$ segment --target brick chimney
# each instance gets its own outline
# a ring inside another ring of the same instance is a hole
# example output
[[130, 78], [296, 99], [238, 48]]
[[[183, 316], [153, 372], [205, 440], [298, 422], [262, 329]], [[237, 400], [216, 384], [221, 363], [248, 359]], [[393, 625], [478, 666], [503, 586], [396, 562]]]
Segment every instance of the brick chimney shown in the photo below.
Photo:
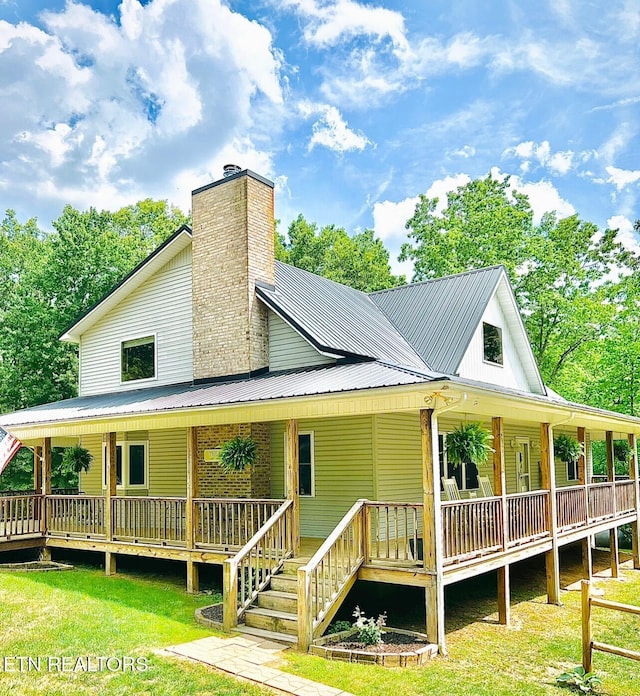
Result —
[[252, 374], [268, 366], [268, 317], [266, 308], [256, 299], [255, 280], [274, 284], [274, 183], [248, 170], [242, 170], [233, 165], [226, 165], [224, 178], [192, 191], [193, 359], [195, 381], [227, 376]]

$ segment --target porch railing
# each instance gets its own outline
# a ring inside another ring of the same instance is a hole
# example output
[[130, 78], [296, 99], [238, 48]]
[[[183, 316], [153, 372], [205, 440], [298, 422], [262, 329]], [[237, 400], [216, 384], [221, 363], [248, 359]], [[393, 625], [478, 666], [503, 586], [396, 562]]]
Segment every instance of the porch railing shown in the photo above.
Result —
[[549, 496], [548, 491], [542, 490], [507, 495], [508, 533], [507, 545], [511, 546], [528, 543], [547, 536], [549, 532], [547, 527]]
[[632, 479], [627, 481], [617, 481], [615, 485], [616, 509], [616, 514], [623, 514], [631, 512], [635, 510], [635, 483]]
[[284, 502], [283, 500], [269, 499], [222, 499], [200, 498], [194, 500], [195, 509], [194, 513], [195, 539], [196, 545], [211, 546], [233, 547], [240, 548], [246, 544], [278, 510]]
[[365, 508], [367, 501], [359, 500], [354, 504], [307, 564], [298, 569], [298, 647], [302, 650], [307, 650], [315, 634], [320, 633], [330, 620], [348, 591], [355, 581], [358, 570], [365, 560]]
[[583, 486], [573, 486], [571, 487], [561, 488], [556, 490], [558, 526], [559, 531], [584, 526], [588, 523], [587, 506], [587, 489]]
[[451, 562], [499, 550], [503, 547], [502, 506], [502, 498], [492, 497], [461, 501], [445, 502], [441, 504], [442, 523], [444, 539], [444, 556], [445, 562]]
[[0, 498], [0, 540], [7, 540], [13, 537], [41, 533], [42, 495], [13, 495]]
[[588, 487], [588, 515], [591, 520], [598, 520], [613, 517], [615, 513], [615, 497], [615, 485], [612, 481], [608, 483], [593, 484]]
[[47, 525], [48, 533], [53, 535], [74, 536], [105, 536], [105, 500], [102, 496], [52, 495], [46, 497]]
[[285, 560], [293, 554], [292, 521], [293, 501], [287, 500], [280, 505], [272, 516], [268, 519], [235, 556], [225, 560], [223, 572], [224, 626], [227, 631], [237, 625], [239, 619], [257, 596], [259, 592], [267, 586], [273, 576], [281, 567]]
[[132, 542], [173, 543], [182, 546], [186, 541], [186, 498], [128, 497], [116, 497], [111, 499], [113, 527], [113, 539]]
[[378, 561], [389, 562], [400, 561], [404, 564], [417, 564], [422, 557], [422, 520], [423, 508], [422, 504], [412, 503], [385, 503], [367, 501], [365, 509], [365, 516], [368, 544], [365, 550], [368, 561]]

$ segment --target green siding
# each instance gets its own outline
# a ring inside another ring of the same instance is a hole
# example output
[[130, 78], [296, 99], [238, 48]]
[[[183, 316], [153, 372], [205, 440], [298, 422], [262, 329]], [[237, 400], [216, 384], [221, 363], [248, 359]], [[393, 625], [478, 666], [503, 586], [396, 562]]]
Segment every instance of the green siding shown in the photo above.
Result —
[[422, 458], [419, 414], [415, 414], [382, 414], [375, 416], [376, 469], [377, 499], [381, 501], [394, 502], [422, 502]]
[[[358, 498], [373, 498], [372, 416], [363, 417], [299, 420], [300, 432], [314, 431], [315, 494], [313, 498], [304, 497], [300, 498], [301, 512], [301, 535], [309, 537], [326, 537]], [[284, 497], [284, 423], [272, 425], [271, 440], [272, 468], [272, 497]]]
[[97, 434], [93, 435], [85, 435], [81, 437], [80, 444], [91, 452], [93, 459], [88, 472], [80, 474], [80, 490], [89, 495], [102, 495], [102, 435]]

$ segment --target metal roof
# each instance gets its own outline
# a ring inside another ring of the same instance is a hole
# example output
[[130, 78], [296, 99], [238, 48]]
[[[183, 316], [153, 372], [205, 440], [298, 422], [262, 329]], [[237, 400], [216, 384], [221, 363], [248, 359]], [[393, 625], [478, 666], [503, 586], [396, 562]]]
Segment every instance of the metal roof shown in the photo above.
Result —
[[276, 262], [275, 275], [275, 287], [258, 283], [256, 289], [259, 297], [322, 352], [336, 355], [355, 356], [382, 361], [391, 364], [424, 371], [428, 366], [366, 293], [354, 289], [280, 262]]
[[129, 391], [79, 397], [22, 410], [0, 417], [0, 425], [11, 427], [114, 416], [151, 413], [179, 409], [218, 406], [277, 399], [335, 393], [373, 388], [417, 384], [443, 378], [443, 376], [425, 371], [420, 372], [407, 370], [377, 362], [361, 362], [270, 374], [249, 379], [196, 385], [186, 384], [165, 386]]
[[373, 293], [368, 296], [385, 314], [430, 368], [448, 374], [455, 373], [500, 279], [505, 272], [503, 266], [495, 266]]

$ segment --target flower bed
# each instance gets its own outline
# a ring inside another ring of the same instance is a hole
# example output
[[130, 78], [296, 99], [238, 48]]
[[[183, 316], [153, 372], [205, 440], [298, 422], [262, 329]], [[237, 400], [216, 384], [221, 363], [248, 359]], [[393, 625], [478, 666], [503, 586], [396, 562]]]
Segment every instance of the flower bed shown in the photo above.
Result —
[[72, 565], [51, 561], [26, 561], [28, 562], [12, 563], [6, 563], [0, 564], [0, 571], [11, 572], [60, 571], [73, 569]]
[[210, 605], [196, 609], [195, 614], [195, 620], [202, 625], [214, 628], [221, 629], [223, 628], [223, 606], [222, 602], [217, 604]]
[[375, 664], [391, 667], [401, 667], [422, 665], [437, 654], [437, 646], [428, 642], [427, 638], [424, 634], [393, 628], [388, 628], [383, 631], [383, 643], [378, 645], [366, 645], [358, 643], [353, 639], [359, 630], [353, 629], [324, 636], [316, 640], [310, 648], [311, 653], [328, 659], [367, 664]]

